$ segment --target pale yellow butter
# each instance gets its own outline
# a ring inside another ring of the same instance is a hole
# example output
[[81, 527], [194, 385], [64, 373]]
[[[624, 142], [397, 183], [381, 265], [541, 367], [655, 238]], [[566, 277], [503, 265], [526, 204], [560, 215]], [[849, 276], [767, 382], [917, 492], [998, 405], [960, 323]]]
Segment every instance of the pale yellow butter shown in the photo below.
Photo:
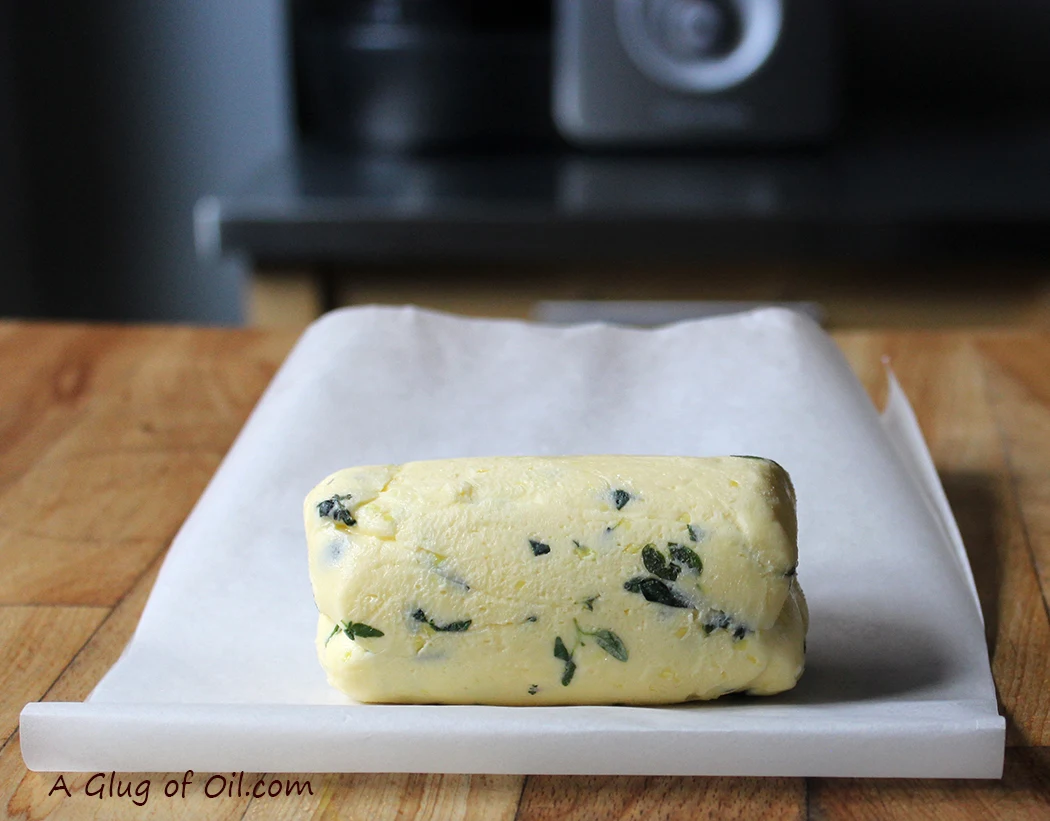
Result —
[[329, 476], [308, 495], [304, 508], [311, 578], [320, 615], [316, 646], [330, 682], [359, 701], [516, 704], [664, 703], [713, 698], [735, 690], [768, 695], [792, 688], [802, 673], [808, 614], [795, 574], [797, 560], [794, 494], [788, 474], [773, 461], [748, 457], [715, 458], [590, 456], [472, 458], [353, 468]]

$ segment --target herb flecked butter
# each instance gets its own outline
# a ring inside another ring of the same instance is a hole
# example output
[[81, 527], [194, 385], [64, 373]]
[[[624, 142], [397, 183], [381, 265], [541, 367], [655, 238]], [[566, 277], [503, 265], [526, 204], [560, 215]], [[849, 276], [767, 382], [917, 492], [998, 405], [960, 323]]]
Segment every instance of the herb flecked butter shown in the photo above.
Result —
[[654, 704], [713, 698], [735, 691], [767, 696], [792, 688], [802, 674], [808, 613], [797, 579], [795, 498], [789, 475], [774, 461], [752, 457], [685, 458], [679, 457], [591, 456], [548, 458], [518, 457], [471, 458], [352, 468], [330, 475], [307, 496], [304, 509], [313, 592], [320, 614], [316, 646], [330, 682], [356, 700], [368, 702], [519, 704]]

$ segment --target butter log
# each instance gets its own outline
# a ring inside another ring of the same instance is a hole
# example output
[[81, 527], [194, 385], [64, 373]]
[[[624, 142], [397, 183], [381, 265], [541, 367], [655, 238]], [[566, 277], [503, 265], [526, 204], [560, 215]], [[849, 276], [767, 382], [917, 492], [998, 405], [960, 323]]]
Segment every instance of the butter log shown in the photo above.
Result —
[[316, 642], [329, 682], [358, 701], [410, 703], [553, 704], [654, 704], [710, 699], [735, 691], [767, 696], [792, 688], [803, 671], [808, 612], [797, 579], [795, 495], [788, 474], [774, 461], [752, 457], [685, 458], [673, 457], [589, 456], [548, 458], [518, 457], [471, 458], [351, 468], [326, 477], [307, 497], [304, 508], [311, 581], [320, 614]]

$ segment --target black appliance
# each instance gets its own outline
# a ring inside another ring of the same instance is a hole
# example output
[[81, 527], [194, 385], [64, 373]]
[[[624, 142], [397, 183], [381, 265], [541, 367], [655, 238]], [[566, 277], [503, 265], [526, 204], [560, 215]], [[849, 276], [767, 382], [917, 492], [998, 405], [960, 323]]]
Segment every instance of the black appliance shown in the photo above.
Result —
[[388, 151], [463, 150], [545, 143], [555, 138], [550, 116], [551, 9], [547, 3], [533, 0], [503, 0], [497, 3], [468, 0], [304, 0], [293, 5], [293, 35], [298, 79], [301, 125], [305, 131], [346, 149]]

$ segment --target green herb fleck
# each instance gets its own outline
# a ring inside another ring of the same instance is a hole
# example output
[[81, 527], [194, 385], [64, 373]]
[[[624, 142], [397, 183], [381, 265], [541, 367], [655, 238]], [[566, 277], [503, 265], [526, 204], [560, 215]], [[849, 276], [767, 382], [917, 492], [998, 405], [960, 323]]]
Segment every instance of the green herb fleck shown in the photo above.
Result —
[[616, 489], [613, 493], [613, 502], [617, 510], [621, 510], [630, 500], [632, 498], [630, 493], [622, 489]]
[[418, 609], [411, 615], [414, 620], [428, 624], [434, 630], [440, 632], [463, 632], [470, 628], [473, 619], [460, 620], [441, 625], [428, 618], [424, 610]]
[[333, 630], [325, 640], [325, 646], [338, 632], [342, 631], [352, 641], [358, 638], [376, 638], [383, 637], [385, 634], [381, 631], [364, 623], [359, 623], [351, 621], [344, 621], [336, 624]]
[[703, 568], [702, 561], [696, 552], [684, 545], [669, 543], [668, 545], [670, 556], [698, 574], [702, 572]]
[[383, 632], [366, 624], [360, 623], [348, 623], [346, 630], [352, 630], [358, 637], [367, 638], [377, 638], [385, 635]]
[[617, 634], [607, 629], [601, 629], [589, 631], [582, 628], [574, 618], [574, 623], [578, 637], [591, 636], [602, 649], [617, 660], [625, 663], [628, 659], [628, 652], [623, 642]]
[[551, 552], [551, 549], [549, 545], [535, 540], [530, 539], [529, 542], [534, 556], [539, 556], [547, 554]]
[[321, 518], [330, 518], [336, 521], [341, 522], [345, 525], [350, 526], [356, 525], [356, 521], [350, 512], [343, 503], [351, 498], [351, 494], [339, 495], [338, 494], [317, 504], [317, 509]]
[[579, 625], [578, 621], [574, 619], [574, 625], [576, 634], [574, 649], [570, 651], [560, 636], [555, 637], [553, 653], [555, 658], [561, 660], [565, 665], [561, 680], [562, 686], [568, 686], [575, 674], [577, 667], [574, 657], [577, 647], [586, 646], [583, 637], [593, 637], [598, 646], [614, 658], [622, 662], [626, 662], [628, 658], [628, 651], [620, 637], [610, 630], [606, 629], [586, 630]]
[[531, 695], [535, 695], [538, 691], [539, 687], [535, 684], [532, 684], [528, 689], [528, 693]]
[[704, 535], [704, 531], [700, 528], [691, 524], [687, 524], [687, 529], [690, 540], [697, 543]]
[[738, 625], [735, 629], [733, 633], [733, 638], [737, 640], [741, 640], [747, 635], [748, 631], [746, 627], [742, 625]]
[[677, 608], [690, 608], [692, 605], [673, 590], [663, 581], [657, 578], [636, 577], [627, 581], [624, 585], [624, 589], [634, 593], [641, 593], [647, 601]]
[[644, 547], [642, 551], [643, 564], [648, 571], [659, 578], [669, 581], [676, 581], [681, 569], [678, 565], [672, 563], [668, 564], [662, 554], [657, 550], [653, 544], [649, 544]]
[[444, 625], [439, 625], [431, 621], [430, 624], [433, 629], [440, 632], [463, 632], [470, 628], [473, 619], [467, 619], [458, 621], [451, 622]]
[[595, 632], [593, 635], [596, 641], [609, 655], [622, 662], [628, 661], [628, 652], [622, 640], [614, 632], [603, 629]]
[[714, 612], [705, 622], [703, 626], [704, 632], [708, 635], [717, 629], [728, 629], [733, 623], [732, 619], [723, 611], [718, 610]]
[[554, 649], [554, 657], [564, 662], [565, 666], [561, 680], [562, 686], [568, 686], [572, 679], [576, 669], [576, 665], [571, 655], [560, 636], [555, 638]]
[[594, 603], [599, 597], [600, 599], [600, 594], [594, 596], [586, 598], [580, 602], [585, 609], [593, 612], [594, 608]]
[[538, 617], [534, 615], [529, 615], [524, 619], [524, 623], [535, 623], [538, 619]]

